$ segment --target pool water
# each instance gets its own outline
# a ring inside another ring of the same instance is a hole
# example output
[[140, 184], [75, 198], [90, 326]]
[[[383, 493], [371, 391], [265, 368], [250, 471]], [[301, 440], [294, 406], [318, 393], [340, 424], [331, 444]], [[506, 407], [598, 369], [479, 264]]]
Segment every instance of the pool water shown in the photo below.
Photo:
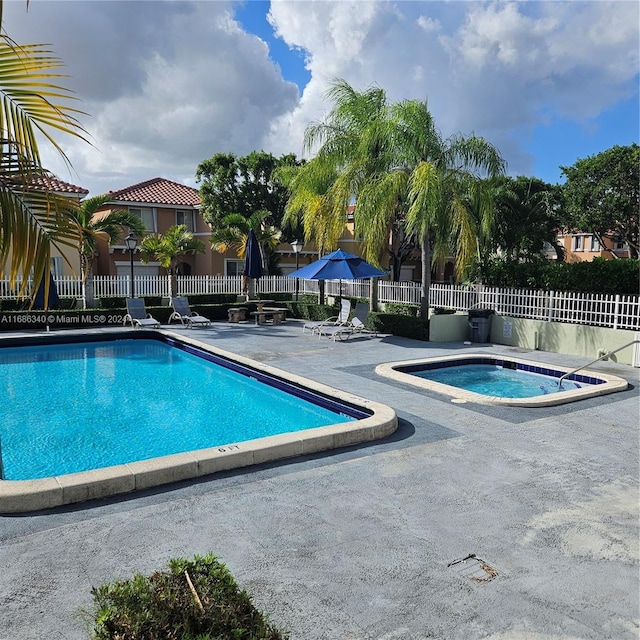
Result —
[[416, 376], [488, 396], [494, 396], [508, 398], [525, 398], [555, 393], [572, 389], [582, 388], [580, 384], [571, 380], [564, 380], [560, 389], [558, 385], [558, 379], [543, 375], [520, 370], [480, 364], [472, 364], [461, 366], [455, 366], [412, 372]]
[[0, 446], [5, 480], [16, 480], [43, 478], [250, 440], [267, 436], [356, 420], [353, 416], [321, 406], [157, 340], [135, 340], [27, 347], [0, 348]]

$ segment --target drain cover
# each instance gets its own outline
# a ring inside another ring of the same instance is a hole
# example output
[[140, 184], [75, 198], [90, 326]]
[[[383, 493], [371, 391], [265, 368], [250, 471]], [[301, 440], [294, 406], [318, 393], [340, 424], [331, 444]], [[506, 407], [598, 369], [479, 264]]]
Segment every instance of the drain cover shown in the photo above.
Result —
[[460, 576], [467, 578], [477, 583], [484, 583], [493, 580], [499, 573], [486, 562], [474, 554], [470, 554], [464, 558], [452, 561], [447, 566], [454, 569]]

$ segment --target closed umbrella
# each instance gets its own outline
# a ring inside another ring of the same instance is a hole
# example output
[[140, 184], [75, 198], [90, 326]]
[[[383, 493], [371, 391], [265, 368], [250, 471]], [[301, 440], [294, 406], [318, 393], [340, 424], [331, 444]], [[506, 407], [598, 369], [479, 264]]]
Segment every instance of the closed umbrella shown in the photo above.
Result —
[[[262, 260], [260, 247], [254, 231], [250, 228], [247, 238], [245, 250], [245, 259], [243, 271], [243, 291], [247, 292], [253, 281], [258, 279], [263, 275], [262, 264]], [[253, 295], [253, 291], [248, 293], [249, 300]]]
[[49, 284], [48, 299], [45, 305], [45, 278], [41, 279], [39, 287], [36, 293], [32, 308], [35, 309], [56, 309], [59, 305], [60, 301], [53, 275], [50, 272], [49, 277]]

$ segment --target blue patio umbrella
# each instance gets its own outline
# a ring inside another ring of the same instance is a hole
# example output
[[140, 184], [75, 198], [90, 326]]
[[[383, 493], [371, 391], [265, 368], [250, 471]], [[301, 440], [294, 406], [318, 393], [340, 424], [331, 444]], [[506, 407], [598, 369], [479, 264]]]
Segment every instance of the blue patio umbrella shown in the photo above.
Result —
[[386, 272], [375, 267], [358, 256], [339, 249], [318, 259], [314, 262], [288, 274], [291, 277], [313, 280], [351, 280], [387, 276]]
[[36, 293], [32, 307], [34, 309], [56, 309], [59, 305], [60, 301], [53, 275], [50, 272], [49, 277], [49, 287], [47, 304], [45, 306], [45, 277], [41, 279], [39, 287]]
[[[313, 280], [339, 280], [340, 297], [342, 294], [342, 280], [368, 279], [387, 275], [387, 273], [375, 267], [358, 256], [339, 249], [320, 258], [316, 261], [289, 274], [290, 277]], [[321, 286], [320, 293], [320, 303], [324, 301], [324, 290]]]

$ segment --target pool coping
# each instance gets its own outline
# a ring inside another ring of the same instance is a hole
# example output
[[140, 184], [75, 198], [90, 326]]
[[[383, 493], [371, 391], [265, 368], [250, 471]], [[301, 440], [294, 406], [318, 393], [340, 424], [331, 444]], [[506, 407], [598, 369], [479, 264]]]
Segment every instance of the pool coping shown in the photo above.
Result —
[[[398, 425], [397, 415], [391, 407], [302, 377], [166, 329], [136, 331], [136, 337], [162, 335], [244, 365], [267, 375], [274, 376], [318, 393], [364, 409], [370, 415], [363, 419], [224, 445], [93, 470], [34, 480], [0, 480], [0, 513], [25, 513], [152, 488], [174, 482], [198, 478], [221, 472], [329, 450], [381, 439], [395, 432]], [[23, 345], [58, 343], [53, 334], [50, 339], [23, 337], [18, 343]], [[124, 339], [131, 336], [121, 333], [113, 334], [115, 338]], [[85, 341], [92, 339], [85, 334]]]
[[455, 362], [476, 359], [491, 361], [506, 361], [512, 363], [525, 365], [534, 370], [538, 368], [540, 373], [553, 372], [570, 373], [576, 370], [558, 365], [550, 365], [507, 355], [494, 354], [490, 356], [478, 353], [460, 354], [392, 362], [378, 365], [375, 369], [376, 374], [399, 382], [447, 396], [455, 403], [472, 402], [482, 404], [515, 407], [549, 407], [621, 391], [628, 389], [628, 382], [617, 376], [580, 368], [580, 376], [595, 378], [604, 382], [575, 389], [567, 390], [552, 394], [523, 398], [510, 398], [484, 395], [471, 391], [419, 377], [397, 370], [401, 367], [407, 367], [440, 362]]

